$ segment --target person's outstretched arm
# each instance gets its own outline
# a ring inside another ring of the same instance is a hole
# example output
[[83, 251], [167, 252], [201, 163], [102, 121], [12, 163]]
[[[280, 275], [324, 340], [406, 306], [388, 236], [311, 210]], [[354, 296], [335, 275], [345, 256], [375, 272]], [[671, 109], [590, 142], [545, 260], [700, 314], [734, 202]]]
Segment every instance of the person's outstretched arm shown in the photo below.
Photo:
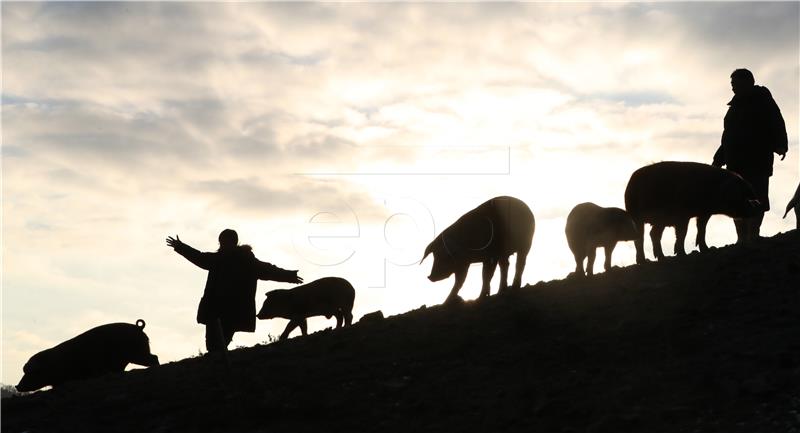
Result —
[[257, 271], [258, 279], [292, 283], [298, 284], [303, 282], [303, 279], [297, 275], [298, 270], [286, 270], [266, 262], [257, 261]]
[[176, 234], [175, 238], [168, 236], [166, 239], [167, 246], [172, 247], [174, 251], [181, 255], [192, 263], [201, 268], [206, 270], [210, 270], [214, 257], [213, 253], [207, 253], [201, 252], [182, 242]]

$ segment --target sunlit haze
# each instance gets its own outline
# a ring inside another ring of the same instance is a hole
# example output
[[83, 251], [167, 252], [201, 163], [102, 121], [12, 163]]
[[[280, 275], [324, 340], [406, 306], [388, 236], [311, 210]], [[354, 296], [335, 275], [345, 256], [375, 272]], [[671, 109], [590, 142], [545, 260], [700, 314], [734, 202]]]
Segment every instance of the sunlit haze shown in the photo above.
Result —
[[[343, 276], [356, 287], [355, 319], [378, 309], [389, 315], [443, 302], [454, 281], [429, 282], [431, 259], [418, 264], [427, 243], [462, 214], [493, 196], [512, 195], [528, 203], [536, 218], [536, 229], [522, 284], [566, 277], [575, 267], [563, 233], [567, 213], [579, 202], [624, 207], [623, 193], [630, 174], [640, 166], [665, 159], [710, 162], [719, 144], [733, 69], [747, 67], [772, 93], [786, 120], [790, 147], [785, 161], [776, 161], [770, 188], [772, 210], [766, 215], [762, 233], [767, 236], [794, 228], [793, 216], [782, 221], [783, 209], [798, 184], [799, 3], [449, 3], [445, 4], [285, 3], [2, 3], [2, 383], [15, 384], [29, 356], [101, 323], [146, 321], [153, 352], [165, 363], [204, 353], [204, 328], [194, 321], [207, 274], [166, 247], [165, 237], [176, 235], [198, 250], [215, 251], [220, 230], [233, 227], [261, 260], [298, 271], [307, 282], [325, 276]], [[237, 333], [230, 347], [255, 345], [281, 333], [286, 320], [259, 321], [255, 333]], [[734, 225], [728, 217], [714, 216], [709, 224], [708, 245], [723, 246], [736, 240]], [[480, 268], [474, 264], [460, 296], [472, 300], [480, 290]], [[636, 261], [632, 243], [622, 243], [614, 253], [614, 265], [627, 267]], [[260, 280], [257, 306], [266, 291], [293, 285]], [[308, 323], [312, 333], [336, 322], [317, 317]], [[675, 232], [668, 228], [662, 242], [670, 255]], [[693, 249], [694, 223], [686, 247]], [[603, 271], [600, 251], [596, 271]]]

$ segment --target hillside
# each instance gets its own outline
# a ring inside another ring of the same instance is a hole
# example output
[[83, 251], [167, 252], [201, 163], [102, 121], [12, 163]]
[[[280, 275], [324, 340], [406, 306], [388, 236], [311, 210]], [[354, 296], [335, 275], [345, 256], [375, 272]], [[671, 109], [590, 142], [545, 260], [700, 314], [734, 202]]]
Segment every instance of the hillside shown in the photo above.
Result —
[[800, 233], [793, 231], [746, 246], [731, 246], [646, 265], [617, 268], [589, 279], [571, 279], [539, 283], [511, 294], [455, 306], [423, 308], [380, 321], [230, 352], [231, 369], [218, 359], [201, 357], [68, 385], [59, 389], [1, 400], [3, 432], [371, 432], [483, 432], [506, 431], [576, 432], [800, 432]]

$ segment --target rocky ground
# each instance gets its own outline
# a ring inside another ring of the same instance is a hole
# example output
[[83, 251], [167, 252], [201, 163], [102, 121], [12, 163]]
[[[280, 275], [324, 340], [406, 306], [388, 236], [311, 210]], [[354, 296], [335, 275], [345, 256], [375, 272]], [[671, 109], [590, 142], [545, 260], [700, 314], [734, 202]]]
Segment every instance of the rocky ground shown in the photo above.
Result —
[[221, 359], [202, 357], [67, 385], [60, 389], [2, 399], [2, 431], [7, 432], [372, 432], [471, 432], [520, 431], [565, 432], [800, 432], [800, 233], [793, 231], [746, 246], [732, 246], [640, 266], [617, 268], [588, 279], [573, 278], [527, 286], [518, 292], [454, 306], [423, 308], [386, 319], [231, 352], [229, 369]]

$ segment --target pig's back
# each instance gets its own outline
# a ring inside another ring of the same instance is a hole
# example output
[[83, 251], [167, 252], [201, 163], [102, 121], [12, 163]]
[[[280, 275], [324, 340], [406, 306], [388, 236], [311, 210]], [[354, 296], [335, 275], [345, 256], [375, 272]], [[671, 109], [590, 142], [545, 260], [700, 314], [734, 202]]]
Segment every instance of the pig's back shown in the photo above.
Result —
[[636, 219], [643, 220], [663, 219], [670, 220], [698, 216], [709, 209], [727, 175], [733, 175], [723, 170], [702, 163], [666, 161], [639, 168], [632, 174], [625, 192], [626, 210]]
[[527, 242], [517, 242], [522, 244], [529, 243], [533, 233], [535, 222], [533, 214], [531, 210], [523, 201], [513, 197], [505, 196], [501, 196], [493, 199], [485, 204], [493, 207], [497, 216], [497, 220], [507, 229], [509, 234], [513, 239]]
[[527, 204], [516, 198], [508, 196], [499, 196], [485, 202], [463, 216], [447, 229], [451, 231], [451, 237], [456, 238], [456, 245], [460, 240], [469, 250], [480, 251], [488, 245], [488, 249], [508, 254], [519, 251], [529, 251], [535, 226], [534, 216]]
[[354, 303], [355, 291], [353, 287], [346, 279], [338, 277], [325, 277], [304, 285], [297, 287], [292, 290], [298, 303], [298, 307], [316, 315], [323, 315], [339, 309], [350, 311]]
[[96, 327], [72, 339], [71, 352], [75, 353], [74, 358], [79, 359], [87, 364], [87, 367], [98, 369], [124, 370], [125, 365], [145, 348], [149, 346], [148, 338], [141, 328], [136, 325], [127, 323], [113, 323]]

